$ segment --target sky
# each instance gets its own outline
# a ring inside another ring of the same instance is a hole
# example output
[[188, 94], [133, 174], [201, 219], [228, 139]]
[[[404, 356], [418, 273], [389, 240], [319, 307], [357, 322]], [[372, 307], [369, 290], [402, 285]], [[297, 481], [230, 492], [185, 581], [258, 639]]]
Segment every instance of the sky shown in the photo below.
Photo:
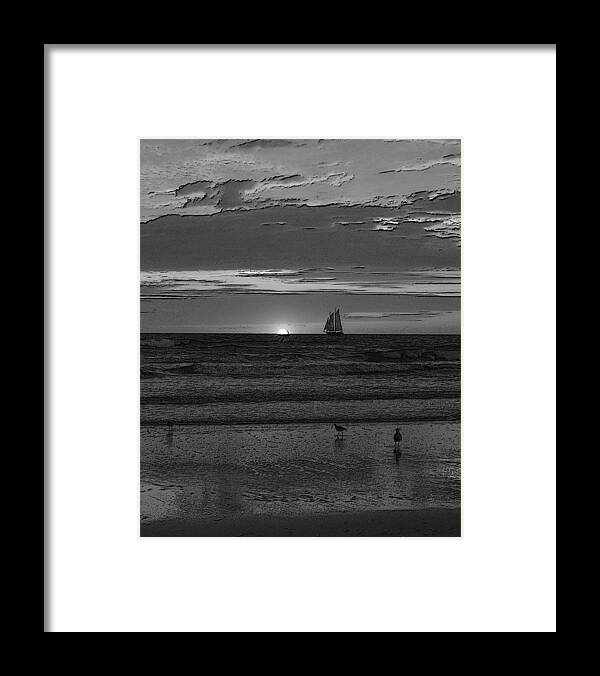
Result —
[[283, 328], [292, 333], [321, 333], [329, 312], [339, 307], [345, 333], [460, 333], [460, 140], [401, 140], [247, 139], [211, 140], [153, 139], [140, 141], [141, 332], [211, 332], [274, 333]]

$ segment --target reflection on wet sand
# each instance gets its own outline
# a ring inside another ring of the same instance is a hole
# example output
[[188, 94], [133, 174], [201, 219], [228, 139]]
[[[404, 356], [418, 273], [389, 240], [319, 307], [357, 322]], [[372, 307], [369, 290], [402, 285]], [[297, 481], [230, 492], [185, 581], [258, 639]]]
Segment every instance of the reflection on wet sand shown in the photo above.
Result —
[[407, 445], [398, 464], [389, 441], [389, 425], [379, 424], [352, 426], [344, 439], [331, 439], [330, 427], [323, 425], [196, 426], [146, 427], [142, 429], [142, 522], [168, 518], [214, 520], [263, 515], [320, 514], [371, 510], [416, 509], [426, 507], [458, 507], [460, 498], [459, 427], [457, 423], [416, 423], [406, 426]]

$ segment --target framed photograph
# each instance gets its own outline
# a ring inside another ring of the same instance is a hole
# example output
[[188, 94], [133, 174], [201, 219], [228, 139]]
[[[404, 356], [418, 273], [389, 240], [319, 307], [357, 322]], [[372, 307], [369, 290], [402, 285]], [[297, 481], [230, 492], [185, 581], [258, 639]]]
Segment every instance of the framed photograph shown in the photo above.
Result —
[[46, 631], [292, 632], [555, 631], [555, 330], [556, 50], [554, 45], [221, 46], [217, 45], [47, 45], [45, 51], [47, 305], [46, 498]]

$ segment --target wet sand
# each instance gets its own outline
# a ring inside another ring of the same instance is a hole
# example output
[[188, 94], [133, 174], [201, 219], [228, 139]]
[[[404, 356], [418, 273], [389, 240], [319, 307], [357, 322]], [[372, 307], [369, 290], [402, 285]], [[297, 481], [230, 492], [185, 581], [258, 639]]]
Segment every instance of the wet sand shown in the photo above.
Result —
[[376, 537], [389, 536], [416, 537], [424, 536], [435, 537], [460, 537], [460, 509], [446, 509], [427, 508], [415, 510], [374, 511], [368, 512], [319, 515], [277, 517], [260, 515], [251, 517], [225, 518], [217, 520], [195, 519], [173, 519], [142, 523], [140, 535], [150, 537], [241, 536], [252, 537], [346, 537], [365, 536]]
[[142, 427], [141, 490], [141, 535], [146, 536], [383, 536], [456, 536], [460, 534], [460, 427], [458, 423], [431, 422], [403, 424], [402, 456], [396, 463], [389, 424], [378, 423], [349, 425], [344, 439], [338, 439], [331, 426], [322, 424], [207, 426]]

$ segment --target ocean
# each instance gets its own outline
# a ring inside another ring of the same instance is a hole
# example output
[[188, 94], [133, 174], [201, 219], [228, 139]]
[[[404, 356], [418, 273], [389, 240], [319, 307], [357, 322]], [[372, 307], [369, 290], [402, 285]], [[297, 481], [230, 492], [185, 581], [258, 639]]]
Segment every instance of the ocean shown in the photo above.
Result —
[[181, 424], [238, 424], [243, 423], [344, 422], [437, 420], [458, 421], [460, 417], [460, 335], [344, 335], [336, 338], [320, 335], [204, 334], [143, 334], [141, 340], [141, 421], [143, 425], [174, 423]]
[[[460, 507], [460, 335], [347, 335], [335, 337], [317, 335], [199, 334], [162, 334], [141, 335], [141, 531], [151, 523], [205, 522], [213, 525], [247, 517], [301, 516]], [[401, 459], [395, 461], [393, 435], [398, 425], [403, 435]], [[346, 427], [342, 440], [335, 430], [334, 423]]]

